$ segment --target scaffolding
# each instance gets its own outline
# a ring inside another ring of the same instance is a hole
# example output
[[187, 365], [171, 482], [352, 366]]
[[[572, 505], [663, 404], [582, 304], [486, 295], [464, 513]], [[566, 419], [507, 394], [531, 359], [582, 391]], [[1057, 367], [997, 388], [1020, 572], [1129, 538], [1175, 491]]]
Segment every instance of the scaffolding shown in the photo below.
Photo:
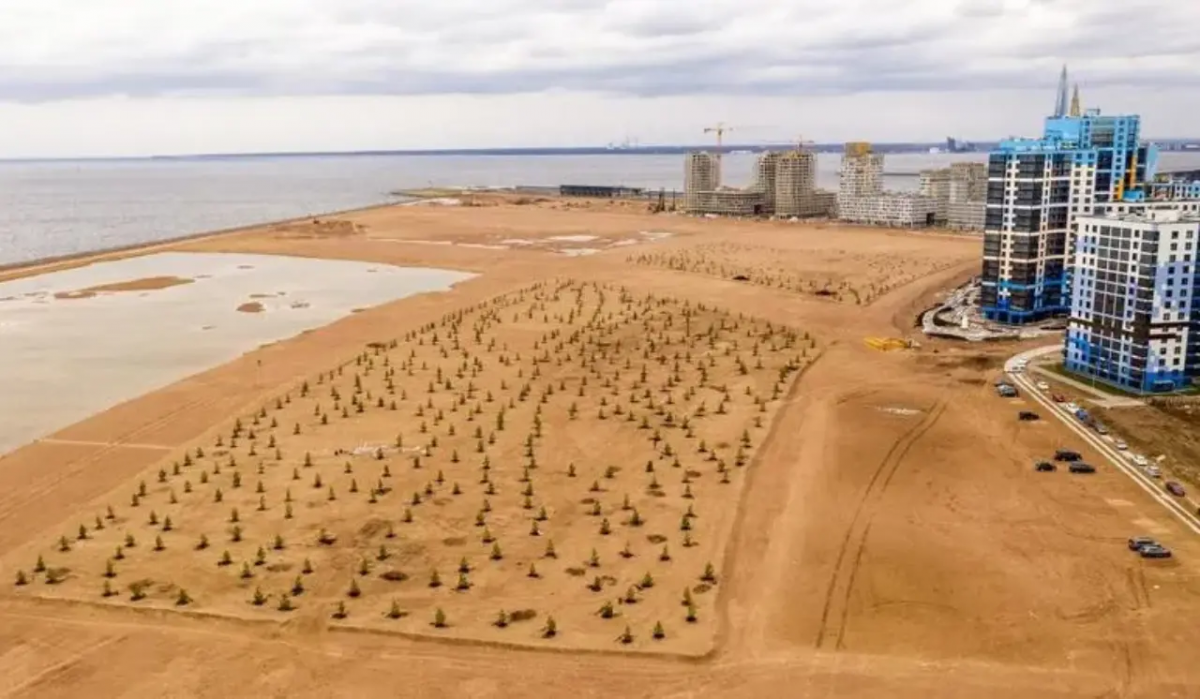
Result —
[[945, 168], [925, 170], [920, 173], [920, 195], [932, 198], [935, 204], [935, 223], [957, 229], [982, 230], [985, 205], [987, 177], [985, 164], [979, 163], [955, 163]]
[[987, 180], [988, 182], [987, 168], [984, 163], [966, 162], [950, 164], [950, 192], [951, 202], [982, 202], [986, 200]]
[[940, 224], [944, 224], [948, 219], [948, 209], [951, 197], [951, 174], [949, 168], [941, 168], [939, 169], [924, 170], [919, 173], [919, 191], [921, 195], [932, 198], [935, 202], [935, 221]]
[[760, 216], [766, 214], [764, 193], [751, 189], [740, 189], [723, 187], [713, 191], [698, 193], [699, 208], [696, 213], [701, 213], [728, 216]]
[[837, 200], [838, 215], [841, 220], [864, 224], [903, 227], [927, 226], [933, 224], [936, 208], [935, 202], [932, 198], [912, 193], [885, 193], [876, 196], [862, 197], [849, 197], [839, 196]]
[[689, 212], [704, 213], [704, 194], [716, 190], [720, 185], [720, 160], [719, 155], [706, 152], [688, 153], [685, 160], [685, 180], [684, 209]]
[[709, 153], [690, 153], [685, 162], [685, 211], [695, 214], [730, 216], [759, 216], [774, 215], [792, 218], [826, 216], [832, 216], [836, 206], [836, 194], [815, 189], [817, 161], [815, 154], [804, 150], [782, 152], [767, 151], [756, 161], [754, 182], [745, 189], [721, 186], [720, 181], [720, 160]]
[[844, 197], [848, 199], [878, 196], [883, 193], [883, 155], [874, 153], [870, 144], [863, 142], [853, 142], [845, 144], [839, 179], [839, 200]]
[[775, 212], [777, 216], [800, 218], [832, 215], [837, 197], [833, 193], [820, 191], [815, 188], [817, 161], [815, 153], [802, 150], [795, 150], [782, 154], [778, 159], [776, 181]]
[[963, 202], [951, 202], [948, 206], [948, 216], [946, 224], [949, 228], [960, 230], [971, 230], [980, 231], [984, 229], [987, 205], [982, 201], [967, 201]]
[[776, 209], [778, 192], [777, 188], [778, 168], [781, 158], [781, 154], [777, 152], [765, 152], [758, 158], [755, 169], [756, 175], [752, 190], [759, 192], [763, 195], [762, 205], [765, 213], [773, 213]]

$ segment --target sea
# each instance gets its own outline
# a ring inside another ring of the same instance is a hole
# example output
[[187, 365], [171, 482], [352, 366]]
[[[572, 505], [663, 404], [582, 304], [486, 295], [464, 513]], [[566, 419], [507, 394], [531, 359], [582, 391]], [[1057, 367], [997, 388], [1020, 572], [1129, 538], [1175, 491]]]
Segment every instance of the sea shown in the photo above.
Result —
[[[682, 190], [682, 156], [615, 151], [601, 154], [498, 155], [388, 154], [220, 156], [185, 158], [31, 161], [0, 161], [0, 266], [171, 239], [192, 234], [401, 201], [396, 192], [426, 187], [486, 187], [555, 186], [562, 184], [619, 185], [652, 189]], [[961, 161], [984, 162], [986, 153], [903, 153], [886, 155], [885, 187], [903, 192], [917, 188], [917, 172]], [[723, 160], [724, 183], [736, 186], [750, 183], [756, 156], [750, 153], [730, 153]], [[818, 186], [837, 189], [838, 153], [818, 154]], [[1200, 168], [1200, 153], [1163, 152], [1159, 168]]]

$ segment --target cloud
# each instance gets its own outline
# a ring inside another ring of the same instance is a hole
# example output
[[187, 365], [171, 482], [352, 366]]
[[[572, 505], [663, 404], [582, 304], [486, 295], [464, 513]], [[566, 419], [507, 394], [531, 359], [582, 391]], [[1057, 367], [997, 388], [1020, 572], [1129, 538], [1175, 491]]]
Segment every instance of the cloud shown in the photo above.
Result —
[[241, 0], [235, 3], [194, 0], [5, 0], [4, 22], [0, 26], [0, 101], [29, 102], [118, 95], [141, 96], [201, 95], [250, 96], [498, 94], [567, 90], [642, 96], [704, 94], [748, 95], [833, 94], [866, 91], [930, 91], [1052, 85], [1064, 61], [1090, 85], [1195, 85], [1200, 82], [1199, 4], [1164, 0], [1138, 0], [1136, 12], [1122, 0], [582, 0], [422, 0]]

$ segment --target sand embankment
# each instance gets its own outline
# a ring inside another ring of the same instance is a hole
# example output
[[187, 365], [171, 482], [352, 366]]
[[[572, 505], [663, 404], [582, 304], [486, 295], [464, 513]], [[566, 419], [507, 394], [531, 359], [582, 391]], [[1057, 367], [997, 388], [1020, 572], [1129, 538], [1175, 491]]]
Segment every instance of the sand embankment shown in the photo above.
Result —
[[54, 293], [56, 299], [65, 300], [87, 298], [93, 297], [100, 293], [113, 292], [143, 291], [157, 290], [192, 283], [194, 279], [172, 276], [154, 276], [107, 284], [103, 284], [73, 291]]

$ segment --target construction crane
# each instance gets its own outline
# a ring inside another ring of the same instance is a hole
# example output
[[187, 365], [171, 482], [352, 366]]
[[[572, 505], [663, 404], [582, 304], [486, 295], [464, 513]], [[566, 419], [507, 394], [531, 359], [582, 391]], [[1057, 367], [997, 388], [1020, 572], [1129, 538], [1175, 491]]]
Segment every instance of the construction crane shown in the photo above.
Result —
[[720, 153], [723, 143], [723, 137], [726, 132], [733, 131], [732, 127], [728, 126], [723, 122], [719, 122], [713, 127], [708, 127], [704, 129], [704, 133], [716, 133], [717, 149], [718, 154]]
[[796, 141], [797, 145], [796, 150], [799, 151], [805, 151], [807, 146], [814, 146], [816, 145], [814, 141], [804, 139], [803, 136], [798, 136]]

